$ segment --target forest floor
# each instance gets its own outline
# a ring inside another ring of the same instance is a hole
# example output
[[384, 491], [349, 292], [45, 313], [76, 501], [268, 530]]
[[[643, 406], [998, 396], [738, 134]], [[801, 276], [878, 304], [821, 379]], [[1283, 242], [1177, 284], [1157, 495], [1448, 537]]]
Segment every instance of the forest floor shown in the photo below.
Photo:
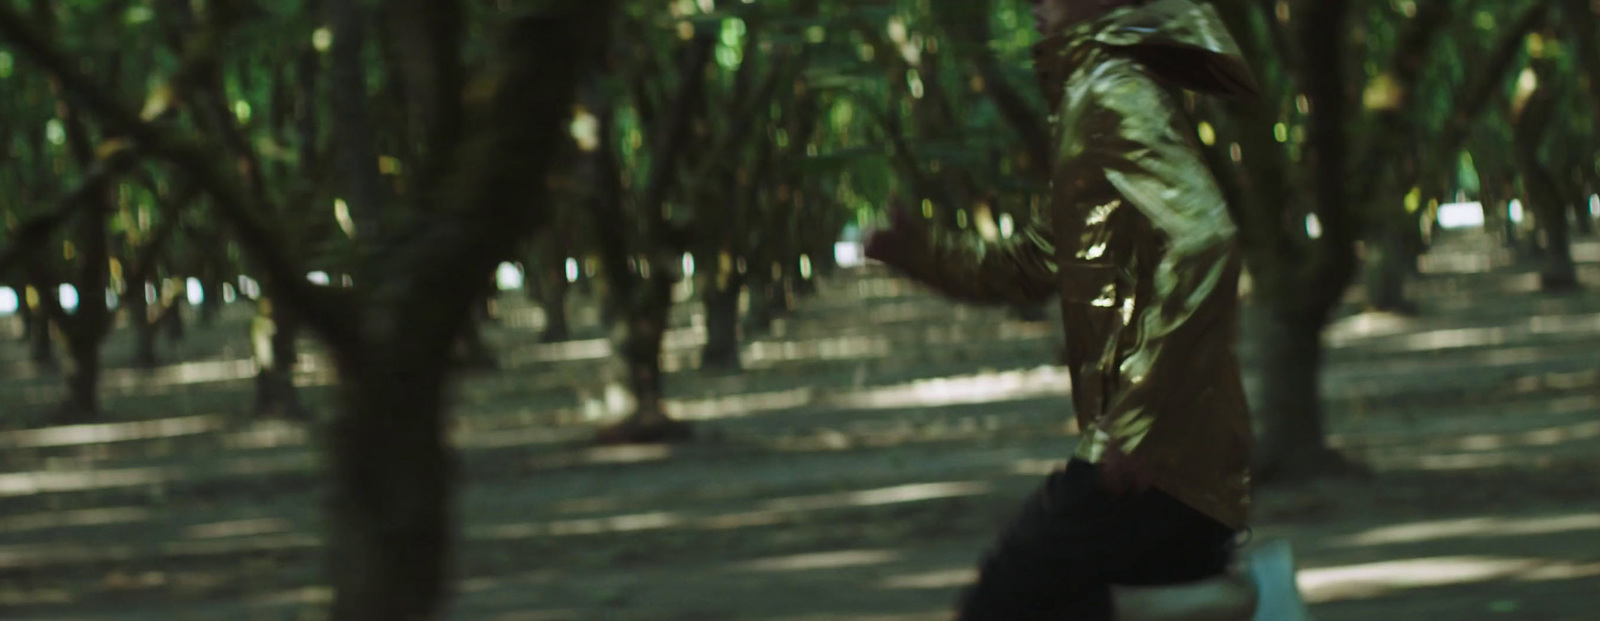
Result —
[[[457, 588], [450, 619], [504, 621], [630, 620], [909, 621], [945, 619], [983, 549], [1025, 494], [1072, 450], [1066, 374], [1052, 364], [1059, 327], [1013, 321], [1001, 310], [958, 308], [869, 269], [834, 277], [767, 336], [746, 343], [743, 373], [707, 373], [694, 369], [699, 307], [681, 304], [666, 358], [671, 411], [698, 421], [699, 439], [686, 445], [596, 448], [585, 441], [619, 399], [605, 383], [608, 348], [589, 309], [576, 313], [580, 341], [538, 344], [539, 315], [509, 291], [488, 339], [499, 349], [503, 370], [469, 375], [459, 385], [454, 431], [463, 455]], [[1331, 442], [1374, 467], [1376, 477], [1258, 490], [1254, 538], [1288, 537], [1299, 554], [1301, 585], [1319, 620], [1592, 621], [1600, 611], [1600, 259], [1600, 243], [1578, 243], [1586, 292], [1539, 294], [1535, 274], [1467, 237], [1436, 246], [1409, 290], [1423, 312], [1415, 317], [1349, 312], [1330, 327], [1325, 387]], [[321, 458], [305, 425], [246, 417], [251, 387], [245, 330], [250, 305], [234, 304], [215, 327], [190, 326], [188, 338], [161, 351], [176, 363], [146, 375], [123, 367], [133, 348], [124, 329], [107, 344], [104, 423], [63, 427], [41, 426], [61, 394], [59, 378], [30, 373], [22, 340], [0, 345], [0, 618], [44, 620], [311, 620], [322, 615]], [[299, 378], [309, 402], [323, 410], [330, 376], [312, 351]]]

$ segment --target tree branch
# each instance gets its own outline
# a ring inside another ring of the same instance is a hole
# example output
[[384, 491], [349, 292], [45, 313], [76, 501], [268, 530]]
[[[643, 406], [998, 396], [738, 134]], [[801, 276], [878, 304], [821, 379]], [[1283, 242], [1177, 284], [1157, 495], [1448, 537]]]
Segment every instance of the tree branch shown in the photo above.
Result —
[[12, 235], [12, 244], [0, 253], [0, 276], [26, 263], [29, 256], [45, 244], [49, 238], [82, 210], [89, 201], [90, 194], [105, 187], [105, 183], [129, 170], [137, 160], [136, 151], [124, 144], [110, 146], [108, 155], [94, 161], [76, 187], [60, 199], [61, 206], [49, 213], [34, 217], [18, 226]]
[[129, 137], [140, 150], [171, 163], [193, 176], [194, 182], [213, 197], [222, 217], [230, 224], [242, 246], [259, 267], [269, 293], [296, 309], [301, 316], [331, 343], [341, 343], [350, 336], [356, 323], [353, 309], [338, 304], [304, 279], [305, 272], [284, 252], [283, 233], [267, 224], [260, 198], [246, 193], [238, 180], [220, 165], [215, 150], [179, 134], [178, 130], [141, 119], [83, 73], [50, 42], [41, 37], [9, 6], [0, 5], [0, 39], [62, 83], [62, 87], [113, 132]]

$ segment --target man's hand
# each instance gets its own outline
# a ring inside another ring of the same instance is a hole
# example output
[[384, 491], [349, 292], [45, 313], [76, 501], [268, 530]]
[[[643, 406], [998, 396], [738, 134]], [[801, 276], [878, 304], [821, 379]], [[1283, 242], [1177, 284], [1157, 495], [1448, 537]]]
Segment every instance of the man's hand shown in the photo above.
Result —
[[1142, 457], [1126, 453], [1113, 442], [1107, 449], [1099, 469], [1102, 485], [1114, 495], [1120, 496], [1130, 492], [1143, 492], [1153, 485], [1153, 475], [1147, 463]]

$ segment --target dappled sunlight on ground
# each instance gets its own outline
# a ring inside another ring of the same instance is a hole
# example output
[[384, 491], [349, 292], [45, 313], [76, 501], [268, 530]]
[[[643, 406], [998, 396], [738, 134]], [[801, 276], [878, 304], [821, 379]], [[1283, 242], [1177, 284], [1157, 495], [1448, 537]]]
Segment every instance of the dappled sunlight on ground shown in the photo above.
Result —
[[781, 572], [786, 571], [828, 569], [890, 563], [898, 559], [902, 554], [894, 550], [872, 549], [874, 550], [846, 550], [803, 554], [764, 558], [741, 563], [731, 569], [735, 571]]
[[225, 417], [218, 415], [204, 415], [117, 423], [85, 424], [12, 431], [0, 431], [0, 449], [66, 446], [109, 443], [122, 441], [172, 437], [210, 432], [221, 429], [227, 424]]
[[1600, 576], [1600, 563], [1578, 563], [1534, 557], [1525, 558], [1466, 556], [1445, 556], [1441, 557], [1417, 558], [1344, 566], [1301, 569], [1299, 583], [1307, 601], [1313, 603], [1384, 596], [1403, 590], [1456, 584], [1496, 581], [1538, 581]]
[[774, 524], [794, 519], [802, 512], [916, 502], [986, 494], [991, 489], [988, 483], [972, 481], [957, 481], [906, 485], [819, 495], [770, 499], [758, 504], [759, 509], [717, 513], [693, 512], [701, 515], [663, 511], [555, 521], [550, 522], [509, 524], [473, 528], [468, 531], [469, 538], [491, 540], [607, 533], [677, 528], [717, 530]]
[[1590, 531], [1600, 536], [1600, 512], [1516, 517], [1479, 517], [1432, 520], [1384, 526], [1333, 539], [1328, 545], [1341, 546], [1377, 546], [1465, 538], [1486, 538]]
[[[504, 369], [461, 378], [449, 437], [462, 452], [455, 620], [549, 620], [948, 621], [955, 592], [972, 581], [979, 556], [1039, 477], [1064, 466], [1075, 442], [1066, 373], [1052, 364], [1060, 326], [1011, 320], [1006, 309], [958, 309], [903, 281], [863, 270], [829, 281], [764, 336], [747, 340], [742, 373], [695, 372], [705, 334], [702, 308], [675, 308], [664, 355], [669, 413], [697, 422], [697, 439], [680, 445], [592, 446], [593, 426], [624, 414], [627, 404], [591, 304], [573, 304], [575, 342], [543, 344], [530, 329], [544, 320], [523, 298], [503, 299], [501, 321], [485, 327]], [[1449, 275], [1442, 259], [1411, 287], [1425, 311], [1417, 317], [1354, 313], [1330, 326], [1325, 390], [1330, 444], [1376, 468], [1374, 479], [1259, 490], [1256, 535], [1294, 540], [1319, 621], [1431, 618], [1468, 621], [1592, 619], [1594, 581], [1600, 574], [1600, 512], [1596, 512], [1600, 309], [1592, 295], [1516, 295], [1537, 277], [1525, 271]], [[22, 619], [308, 619], [331, 598], [322, 581], [324, 473], [314, 424], [245, 418], [254, 368], [235, 343], [150, 375], [112, 368], [105, 395], [110, 415], [92, 424], [0, 431], [0, 605]], [[51, 405], [61, 397], [59, 375], [0, 378], [7, 403]], [[307, 344], [302, 385], [330, 381], [325, 360]], [[244, 331], [226, 325], [206, 338], [242, 340]], [[320, 409], [327, 391], [305, 391]], [[1490, 607], [1520, 597], [1520, 610]], [[0, 363], [27, 356], [11, 347]]]

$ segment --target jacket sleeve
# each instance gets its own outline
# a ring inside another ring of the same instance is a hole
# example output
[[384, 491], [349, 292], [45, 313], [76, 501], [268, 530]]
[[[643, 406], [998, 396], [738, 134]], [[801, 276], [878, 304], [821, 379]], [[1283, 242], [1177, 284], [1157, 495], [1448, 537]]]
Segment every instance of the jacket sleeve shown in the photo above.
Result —
[[907, 276], [953, 299], [978, 304], [1021, 304], [1042, 302], [1058, 292], [1053, 234], [1048, 220], [1040, 217], [1008, 238], [989, 243], [970, 231], [952, 232], [929, 228], [908, 241], [894, 265]]
[[1172, 380], [1203, 361], [1192, 360], [1198, 343], [1236, 301], [1239, 254], [1235, 243], [1236, 231], [1221, 192], [1205, 161], [1175, 94], [1153, 80], [1142, 68], [1130, 61], [1108, 72], [1096, 90], [1092, 120], [1104, 133], [1087, 146], [1091, 160], [1104, 167], [1106, 179], [1142, 215], [1141, 234], [1150, 237], [1143, 253], [1153, 266], [1144, 299], [1137, 299], [1127, 325], [1133, 340], [1119, 358], [1118, 380], [1097, 429], [1125, 452], [1133, 452], [1149, 432], [1155, 417], [1183, 411], [1183, 404], [1171, 402], [1185, 397], [1171, 393]]

